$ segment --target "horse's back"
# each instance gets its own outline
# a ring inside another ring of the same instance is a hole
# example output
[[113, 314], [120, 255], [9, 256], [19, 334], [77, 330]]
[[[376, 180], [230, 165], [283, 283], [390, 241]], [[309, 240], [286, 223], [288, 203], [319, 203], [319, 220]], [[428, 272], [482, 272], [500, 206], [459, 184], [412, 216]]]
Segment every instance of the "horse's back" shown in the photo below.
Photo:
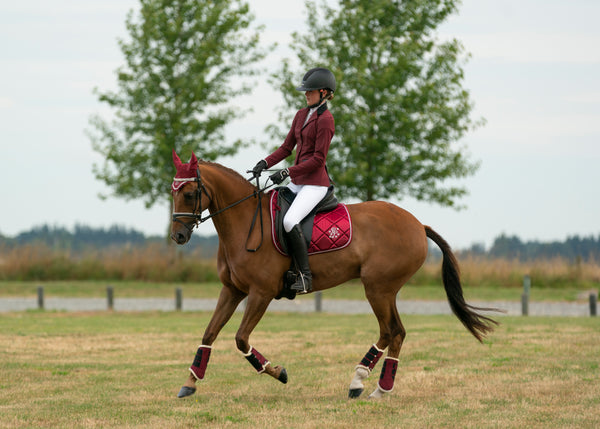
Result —
[[416, 217], [406, 210], [389, 202], [379, 201], [371, 201], [355, 204], [351, 204], [347, 206], [352, 219], [353, 229], [353, 242], [356, 251], [363, 255], [363, 264], [376, 259], [385, 263], [392, 264], [403, 271], [416, 271], [423, 263], [427, 255], [427, 239], [424, 225]]
[[387, 234], [397, 235], [398, 233], [404, 236], [405, 239], [409, 238], [423, 241], [426, 237], [424, 226], [416, 217], [406, 210], [394, 204], [383, 201], [369, 201], [360, 203], [346, 205], [351, 216], [353, 224], [356, 228], [374, 233], [379, 230]]

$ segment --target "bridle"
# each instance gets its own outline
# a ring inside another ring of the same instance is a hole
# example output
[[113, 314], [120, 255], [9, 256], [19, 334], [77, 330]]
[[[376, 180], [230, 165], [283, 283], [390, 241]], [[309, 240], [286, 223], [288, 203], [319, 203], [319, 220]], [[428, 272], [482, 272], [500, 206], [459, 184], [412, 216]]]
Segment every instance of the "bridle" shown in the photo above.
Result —
[[[201, 179], [200, 170], [197, 169], [195, 177], [189, 178], [174, 178], [173, 181], [179, 183], [196, 182], [197, 187], [194, 193], [194, 207], [192, 212], [173, 212], [172, 216], [173, 222], [177, 222], [180, 223], [190, 231], [190, 234], [193, 230], [193, 228], [204, 222], [212, 217], [211, 215], [202, 218], [202, 193], [203, 191], [212, 203], [212, 198], [208, 192]], [[192, 218], [192, 222], [185, 222], [179, 218], [183, 217]]]
[[[257, 189], [251, 194], [233, 203], [206, 216], [202, 217], [202, 193], [206, 194], [212, 204], [213, 199], [206, 188], [201, 178], [200, 169], [197, 168], [195, 177], [187, 178], [173, 178], [174, 182], [182, 183], [189, 182], [195, 182], [197, 186], [194, 195], [194, 204], [192, 212], [173, 212], [172, 215], [173, 222], [177, 222], [183, 225], [191, 234], [194, 228], [199, 226], [202, 223], [227, 210], [253, 197], [257, 198], [257, 207], [254, 214], [246, 242], [246, 250], [250, 252], [255, 252], [262, 246], [263, 238], [262, 193], [262, 192], [273, 186], [273, 183], [260, 189], [259, 177], [255, 177], [257, 182]], [[261, 241], [257, 248], [249, 249], [247, 245], [256, 222], [257, 217], [260, 217], [261, 231]], [[192, 218], [192, 222], [185, 222], [180, 218]]]

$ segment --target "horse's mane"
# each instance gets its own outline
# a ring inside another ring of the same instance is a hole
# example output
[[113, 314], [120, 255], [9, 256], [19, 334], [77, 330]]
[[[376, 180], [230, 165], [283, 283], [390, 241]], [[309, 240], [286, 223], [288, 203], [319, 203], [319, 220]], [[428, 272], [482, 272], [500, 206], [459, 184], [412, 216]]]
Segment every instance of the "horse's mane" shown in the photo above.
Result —
[[223, 172], [237, 181], [242, 183], [244, 186], [248, 186], [251, 188], [256, 189], [256, 186], [247, 180], [240, 174], [234, 170], [223, 165], [218, 163], [204, 160], [198, 160], [199, 164], [207, 165], [208, 166], [213, 167]]

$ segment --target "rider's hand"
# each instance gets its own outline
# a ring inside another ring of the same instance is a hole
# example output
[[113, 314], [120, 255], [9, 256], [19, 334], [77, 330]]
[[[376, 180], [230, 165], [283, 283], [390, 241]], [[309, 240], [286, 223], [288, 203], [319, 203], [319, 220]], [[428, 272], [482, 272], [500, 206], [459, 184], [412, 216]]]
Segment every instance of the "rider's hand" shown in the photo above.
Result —
[[278, 171], [270, 176], [270, 180], [275, 184], [279, 184], [284, 181], [288, 176], [289, 178], [289, 171], [287, 168], [282, 170]]
[[260, 160], [252, 170], [252, 172], [255, 178], [260, 176], [262, 171], [266, 169], [267, 168], [267, 164], [265, 160]]

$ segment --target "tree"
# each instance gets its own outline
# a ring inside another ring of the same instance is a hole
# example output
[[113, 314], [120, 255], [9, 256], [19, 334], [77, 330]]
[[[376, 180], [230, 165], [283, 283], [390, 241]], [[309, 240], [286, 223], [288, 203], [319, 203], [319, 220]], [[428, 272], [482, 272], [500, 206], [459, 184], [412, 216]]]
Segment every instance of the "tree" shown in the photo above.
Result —
[[[365, 200], [408, 196], [453, 207], [466, 190], [456, 185], [442, 186], [442, 182], [467, 176], [474, 173], [479, 165], [470, 162], [462, 149], [455, 144], [469, 130], [480, 123], [469, 118], [473, 107], [468, 91], [462, 88], [464, 62], [467, 56], [461, 43], [455, 39], [443, 42], [437, 40], [433, 30], [457, 9], [458, 0], [340, 0], [338, 9], [327, 6], [318, 8], [314, 2], [307, 1], [309, 32], [305, 35], [293, 34], [292, 46], [304, 70], [318, 66], [330, 68], [338, 79], [338, 88], [331, 106], [336, 122], [336, 132], [328, 157], [328, 167], [340, 195]], [[282, 91], [287, 107], [298, 107], [301, 100], [293, 89], [303, 72], [293, 72], [288, 59], [271, 81]], [[290, 117], [284, 114], [279, 118], [289, 127]]]
[[192, 149], [204, 159], [212, 160], [220, 156], [234, 154], [243, 142], [225, 143], [224, 130], [226, 125], [244, 113], [226, 104], [231, 98], [250, 91], [249, 78], [258, 72], [252, 65], [265, 57], [265, 51], [259, 48], [259, 29], [250, 28], [253, 19], [248, 4], [241, 0], [141, 0], [141, 9], [138, 16], [129, 13], [125, 23], [131, 40], [119, 42], [126, 64], [118, 70], [118, 92], [98, 92], [99, 100], [115, 110], [115, 118], [109, 122], [96, 115], [89, 120], [96, 132], [89, 132], [94, 150], [105, 157], [103, 166], [94, 165], [95, 177], [110, 187], [116, 196], [128, 199], [142, 198], [148, 208], [160, 201], [171, 201], [168, 192], [173, 175], [171, 150], [190, 155]]
[[516, 236], [508, 236], [503, 233], [495, 239], [493, 245], [489, 251], [489, 255], [493, 257], [500, 258], [521, 258], [525, 253], [525, 247], [522, 241]]

